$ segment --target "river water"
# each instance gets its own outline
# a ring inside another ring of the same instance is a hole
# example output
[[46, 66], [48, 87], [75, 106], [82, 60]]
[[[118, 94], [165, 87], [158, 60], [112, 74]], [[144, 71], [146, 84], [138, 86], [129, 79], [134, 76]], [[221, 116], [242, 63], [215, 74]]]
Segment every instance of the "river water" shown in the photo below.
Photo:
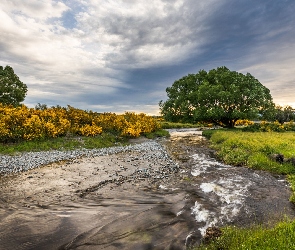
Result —
[[[70, 163], [65, 162], [51, 165], [16, 175], [1, 177], [0, 204], [0, 250], [17, 249], [165, 249], [185, 249], [191, 245], [199, 245], [208, 227], [229, 225], [248, 226], [254, 223], [263, 223], [274, 222], [286, 215], [294, 219], [294, 207], [288, 200], [290, 196], [290, 189], [283, 176], [274, 176], [267, 173], [246, 168], [229, 166], [217, 161], [214, 157], [214, 151], [208, 147], [208, 143], [201, 135], [201, 131], [194, 129], [170, 130], [171, 138], [160, 139], [153, 143], [162, 145], [167, 150], [163, 154], [150, 149], [143, 151], [132, 151], [106, 156], [80, 159]], [[145, 143], [145, 141], [135, 141], [135, 143]]]

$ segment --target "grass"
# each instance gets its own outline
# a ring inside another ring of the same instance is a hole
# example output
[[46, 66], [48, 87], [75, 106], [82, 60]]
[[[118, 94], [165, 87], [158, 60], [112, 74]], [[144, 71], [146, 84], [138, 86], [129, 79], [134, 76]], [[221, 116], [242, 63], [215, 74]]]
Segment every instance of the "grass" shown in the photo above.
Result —
[[163, 129], [160, 129], [154, 132], [149, 133], [145, 133], [144, 136], [150, 139], [155, 139], [157, 137], [168, 137], [170, 136], [169, 132]]
[[172, 122], [162, 121], [164, 122], [160, 122], [161, 126], [162, 129], [166, 129], [181, 128], [196, 128], [203, 127], [204, 125], [197, 123], [198, 124], [186, 123], [180, 123]]
[[[247, 166], [251, 168], [268, 171], [273, 173], [286, 175], [292, 189], [293, 193], [289, 200], [295, 203], [295, 166], [287, 162], [280, 163], [270, 158], [271, 154], [282, 154], [286, 158], [290, 158], [295, 157], [295, 132], [289, 132], [280, 133], [276, 132], [244, 132], [239, 129], [226, 130], [225, 128], [218, 130], [209, 130], [203, 131], [203, 135], [210, 139], [212, 147], [216, 150], [219, 158], [226, 163], [238, 166]], [[278, 223], [272, 226], [266, 225], [258, 225], [247, 228], [226, 227], [222, 229], [223, 235], [209, 244], [202, 245], [195, 249], [217, 249], [237, 250], [248, 249], [254, 250], [269, 249], [295, 249], [295, 221], [286, 220]]]
[[237, 166], [247, 166], [254, 169], [263, 170], [278, 174], [295, 174], [295, 168], [291, 163], [285, 162], [282, 164], [271, 159], [270, 155], [277, 154], [282, 154], [287, 160], [295, 156], [295, 132], [289, 132], [282, 133], [276, 132], [245, 132], [238, 130], [218, 130], [204, 131], [203, 133], [207, 138], [209, 137], [213, 148], [217, 150], [217, 156], [226, 163]]
[[109, 147], [114, 146], [120, 144], [122, 145], [127, 144], [127, 137], [119, 137], [113, 134], [109, 133], [102, 133], [101, 135], [93, 137], [73, 136], [69, 136], [47, 139], [27, 141], [23, 141], [16, 143], [0, 144], [0, 150], [1, 154], [6, 154], [13, 155], [22, 152], [34, 152], [38, 151], [59, 150], [72, 150], [82, 148], [90, 149], [97, 148]]
[[[72, 150], [82, 148], [91, 149], [95, 148], [99, 148], [110, 147], [120, 145], [128, 145], [128, 137], [123, 137], [119, 136], [114, 133], [101, 133], [103, 134], [94, 137], [78, 136], [67, 136], [55, 138], [35, 140], [29, 141], [21, 141], [17, 143], [11, 143], [3, 144], [5, 143], [0, 144], [0, 150], [1, 154], [14, 155], [23, 152], [32, 152], [54, 150]], [[150, 133], [146, 133], [142, 136], [152, 139], [159, 137], [169, 136], [169, 132], [163, 129], [160, 129], [156, 131]]]
[[250, 228], [246, 228], [242, 229], [234, 227], [227, 227], [223, 228], [222, 232], [222, 236], [209, 244], [204, 244], [196, 249], [207, 250], [246, 250], [286, 250], [295, 249], [295, 221], [286, 220], [278, 223], [274, 226], [270, 227], [259, 225], [254, 226]]

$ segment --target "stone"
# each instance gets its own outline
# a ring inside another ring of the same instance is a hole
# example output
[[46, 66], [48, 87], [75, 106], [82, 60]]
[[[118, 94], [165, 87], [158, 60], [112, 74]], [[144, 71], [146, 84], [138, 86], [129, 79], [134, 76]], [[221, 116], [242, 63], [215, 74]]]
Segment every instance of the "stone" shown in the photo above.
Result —
[[206, 230], [206, 232], [203, 238], [204, 242], [209, 242], [221, 236], [222, 235], [222, 231], [217, 227], [213, 226], [214, 227], [208, 227]]
[[277, 162], [282, 163], [284, 162], [284, 155], [282, 154], [272, 154], [268, 157], [271, 157], [269, 158]]

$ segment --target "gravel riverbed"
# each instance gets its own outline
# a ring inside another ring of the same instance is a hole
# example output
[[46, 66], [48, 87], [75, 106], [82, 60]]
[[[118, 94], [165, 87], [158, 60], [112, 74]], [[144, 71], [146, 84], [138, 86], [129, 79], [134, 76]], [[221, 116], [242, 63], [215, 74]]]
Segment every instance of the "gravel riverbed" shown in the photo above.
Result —
[[81, 149], [69, 151], [61, 151], [55, 150], [40, 152], [28, 152], [17, 155], [12, 156], [8, 155], [0, 155], [0, 174], [4, 174], [15, 173], [26, 171], [46, 165], [53, 163], [65, 161], [72, 161], [79, 158], [84, 157], [90, 158], [100, 156], [112, 155], [120, 153], [126, 153], [134, 151], [137, 152], [153, 152], [153, 154], [143, 154], [141, 158], [150, 158], [150, 160], [154, 160], [158, 159], [165, 160], [170, 167], [177, 169], [178, 165], [174, 163], [165, 150], [162, 145], [157, 142], [153, 140], [149, 140], [138, 144], [133, 144], [126, 146], [120, 146], [107, 148], [86, 150], [88, 149]]

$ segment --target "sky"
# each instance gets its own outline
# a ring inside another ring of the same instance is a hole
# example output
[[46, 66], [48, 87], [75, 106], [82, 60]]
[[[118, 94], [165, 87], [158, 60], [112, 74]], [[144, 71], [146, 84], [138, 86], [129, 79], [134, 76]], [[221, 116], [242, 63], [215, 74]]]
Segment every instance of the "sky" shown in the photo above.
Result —
[[0, 0], [0, 66], [10, 65], [19, 77], [28, 87], [28, 92], [24, 102], [30, 108], [39, 103], [51, 106], [65, 106], [70, 105], [76, 108], [93, 111], [122, 113], [126, 111], [143, 112], [152, 115], [159, 115], [159, 100], [167, 100], [166, 88], [171, 86], [173, 82], [189, 74], [193, 74], [203, 69], [207, 71], [224, 65], [231, 70], [245, 74], [249, 72], [270, 90], [275, 103], [282, 106], [288, 105], [295, 106], [295, 0], [131, 0]]

